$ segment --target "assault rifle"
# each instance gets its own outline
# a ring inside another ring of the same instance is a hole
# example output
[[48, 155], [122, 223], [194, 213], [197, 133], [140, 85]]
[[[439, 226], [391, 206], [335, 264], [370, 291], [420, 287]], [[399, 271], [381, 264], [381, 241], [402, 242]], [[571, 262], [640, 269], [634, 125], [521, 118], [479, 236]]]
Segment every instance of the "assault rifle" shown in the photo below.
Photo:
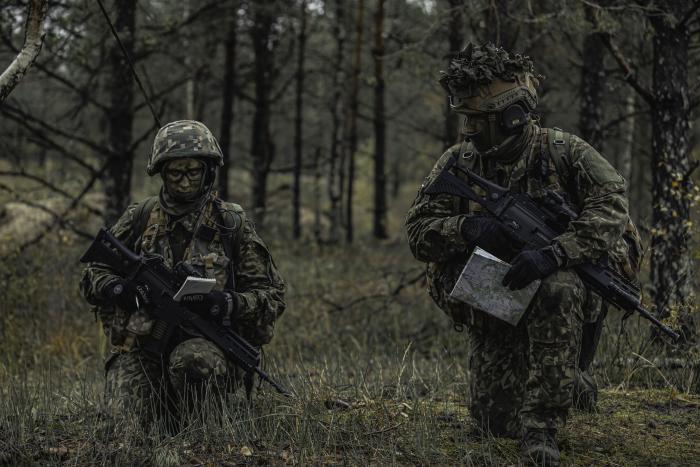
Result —
[[107, 264], [135, 285], [146, 302], [147, 309], [156, 320], [150, 335], [138, 337], [140, 346], [146, 351], [158, 355], [163, 354], [172, 336], [179, 326], [187, 324], [221, 349], [227, 358], [249, 374], [256, 373], [263, 380], [270, 384], [280, 393], [286, 396], [291, 394], [266, 374], [260, 367], [260, 351], [231, 329], [218, 326], [172, 299], [188, 275], [196, 275], [193, 269], [187, 267], [186, 263], [179, 263], [174, 272], [166, 266], [162, 257], [155, 255], [139, 256], [122, 243], [107, 230], [102, 227], [88, 249], [79, 260], [84, 263], [95, 262]]
[[[507, 189], [485, 179], [465, 168], [460, 168], [456, 163], [456, 157], [452, 156], [435, 179], [422, 192], [429, 194], [449, 194], [476, 202], [508, 228], [511, 234], [525, 245], [529, 249], [538, 249], [550, 245], [553, 239], [564, 232], [570, 222], [578, 217], [577, 212], [557, 193], [548, 191], [542, 199], [535, 200], [525, 193], [514, 193]], [[660, 321], [641, 306], [640, 299], [641, 293], [633, 284], [605, 264], [607, 257], [602, 262], [581, 264], [573, 267], [583, 282], [607, 301], [625, 312], [626, 317], [636, 312], [659, 328], [675, 341], [679, 338], [678, 334]], [[454, 168], [465, 176], [465, 181], [450, 171]], [[486, 193], [480, 196], [474, 189], [475, 185]]]

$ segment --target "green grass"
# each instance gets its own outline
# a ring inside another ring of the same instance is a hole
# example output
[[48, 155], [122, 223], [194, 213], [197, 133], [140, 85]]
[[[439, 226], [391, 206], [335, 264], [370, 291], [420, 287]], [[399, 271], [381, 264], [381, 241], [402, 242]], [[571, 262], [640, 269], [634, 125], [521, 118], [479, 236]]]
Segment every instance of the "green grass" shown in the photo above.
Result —
[[[287, 226], [270, 225], [265, 237], [288, 284], [288, 309], [277, 324], [275, 340], [265, 349], [264, 365], [267, 371], [297, 395], [285, 400], [263, 384], [249, 406], [239, 393], [220, 408], [194, 418], [174, 437], [158, 422], [146, 432], [128, 421], [108, 431], [100, 409], [103, 386], [102, 356], [108, 347], [101, 329], [76, 289], [81, 269], [77, 259], [86, 245], [58, 231], [20, 256], [5, 256], [0, 262], [0, 465], [452, 465], [517, 465], [517, 441], [490, 437], [471, 422], [466, 406], [468, 395], [468, 344], [465, 333], [457, 333], [427, 295], [422, 266], [411, 257], [402, 235], [381, 243], [364, 240], [361, 233], [369, 231], [368, 210], [358, 209], [358, 240], [352, 247], [290, 242], [277, 233], [289, 231]], [[629, 318], [621, 335], [619, 312], [611, 312], [595, 366], [596, 379], [603, 386], [597, 414], [573, 413], [561, 436], [565, 465], [700, 465], [700, 404], [697, 354], [683, 355], [696, 366], [665, 368], [654, 360], [659, 349], [647, 345], [648, 325], [637, 318]], [[406, 206], [395, 205], [389, 231], [398, 232]], [[401, 197], [407, 203], [412, 197], [413, 188]]]

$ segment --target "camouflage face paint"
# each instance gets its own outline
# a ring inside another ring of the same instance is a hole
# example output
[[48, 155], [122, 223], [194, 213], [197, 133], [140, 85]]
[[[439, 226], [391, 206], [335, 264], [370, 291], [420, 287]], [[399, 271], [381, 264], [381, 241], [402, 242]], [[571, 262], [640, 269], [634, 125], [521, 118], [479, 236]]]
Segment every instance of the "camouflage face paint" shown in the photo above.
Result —
[[190, 158], [171, 161], [165, 165], [162, 174], [165, 187], [169, 194], [177, 200], [186, 201], [194, 199], [201, 195], [205, 172], [205, 163], [199, 160]]

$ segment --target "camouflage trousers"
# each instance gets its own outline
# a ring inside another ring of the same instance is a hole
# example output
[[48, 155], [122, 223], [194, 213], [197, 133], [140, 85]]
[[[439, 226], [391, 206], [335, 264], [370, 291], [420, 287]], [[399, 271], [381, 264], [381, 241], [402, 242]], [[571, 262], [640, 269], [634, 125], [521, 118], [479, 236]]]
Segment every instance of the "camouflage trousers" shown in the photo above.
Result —
[[210, 342], [200, 337], [193, 337], [178, 343], [167, 356], [159, 357], [146, 353], [138, 349], [113, 355], [106, 364], [105, 402], [108, 414], [113, 417], [134, 417], [146, 425], [156, 417], [172, 418], [181, 415], [182, 409], [196, 410], [204, 399], [211, 395], [210, 400], [220, 400], [222, 395], [235, 389], [240, 378], [237, 367], [227, 361], [221, 350]]
[[572, 271], [559, 271], [543, 281], [527, 313], [516, 327], [481, 312], [474, 313], [474, 318], [467, 326], [471, 348], [470, 365], [471, 414], [481, 426], [497, 436], [518, 437], [522, 431], [531, 428], [558, 428], [564, 425], [572, 400], [572, 394], [583, 322], [583, 307], [586, 291], [579, 277]]

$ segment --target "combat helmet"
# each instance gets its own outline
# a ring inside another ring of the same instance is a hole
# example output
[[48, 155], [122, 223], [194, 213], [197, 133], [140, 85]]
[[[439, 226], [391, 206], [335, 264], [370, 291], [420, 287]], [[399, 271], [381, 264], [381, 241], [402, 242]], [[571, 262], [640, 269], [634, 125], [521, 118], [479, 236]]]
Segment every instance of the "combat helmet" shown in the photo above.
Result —
[[533, 64], [529, 57], [518, 54], [511, 55], [502, 48], [489, 43], [480, 46], [470, 43], [452, 58], [447, 71], [443, 71], [440, 83], [447, 92], [451, 108], [458, 113], [488, 113], [493, 117], [489, 119], [489, 131], [493, 140], [497, 132], [506, 135], [516, 135], [531, 119], [531, 112], [538, 106], [537, 87], [542, 76], [535, 73]]
[[159, 173], [164, 164], [168, 161], [185, 158], [199, 158], [211, 161], [213, 167], [223, 167], [223, 154], [216, 139], [208, 128], [202, 122], [191, 120], [179, 120], [167, 124], [160, 129], [155, 137], [152, 149], [146, 169], [149, 177]]

